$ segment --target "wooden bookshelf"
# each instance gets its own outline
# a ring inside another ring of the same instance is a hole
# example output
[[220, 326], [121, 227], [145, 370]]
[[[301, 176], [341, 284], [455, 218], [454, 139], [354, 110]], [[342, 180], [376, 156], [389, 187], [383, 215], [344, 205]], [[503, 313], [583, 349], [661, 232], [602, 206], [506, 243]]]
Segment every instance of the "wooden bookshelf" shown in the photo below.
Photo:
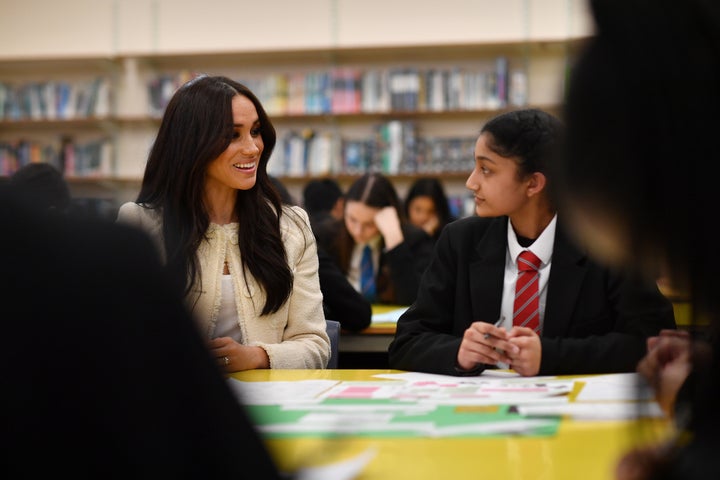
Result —
[[[100, 116], [90, 114], [81, 118], [11, 118], [0, 114], [0, 142], [11, 146], [22, 140], [53, 146], [68, 138], [80, 144], [105, 138], [111, 145], [111, 172], [103, 176], [68, 174], [74, 192], [99, 191], [125, 201], [136, 196], [147, 153], [159, 125], [158, 111], [152, 111], [148, 84], [160, 76], [179, 76], [192, 72], [226, 75], [239, 80], [348, 68], [360, 70], [410, 68], [425, 72], [430, 69], [454, 69], [490, 71], [498, 57], [507, 58], [508, 72], [523, 71], [527, 82], [526, 100], [520, 104], [505, 104], [479, 108], [460, 108], [449, 106], [438, 111], [422, 107], [412, 110], [292, 113], [266, 107], [277, 129], [279, 142], [290, 133], [311, 130], [318, 135], [333, 135], [338, 141], [372, 139], [379, 124], [397, 121], [414, 123], [418, 138], [474, 138], [485, 120], [507, 109], [530, 105], [559, 113], [567, 64], [590, 33], [590, 23], [578, 0], [554, 3], [539, 9], [526, 2], [510, 2], [494, 5], [469, 5], [463, 1], [451, 0], [442, 11], [427, 11], [406, 0], [391, 3], [371, 0], [360, 9], [352, 3], [333, 0], [310, 0], [301, 6], [282, 4], [287, 13], [297, 10], [290, 29], [279, 21], [269, 25], [247, 25], [244, 34], [228, 37], [222, 32], [237, 31], [232, 14], [220, 19], [214, 14], [213, 28], [194, 36], [208, 10], [231, 11], [236, 7], [229, 0], [210, 0], [203, 6], [186, 5], [180, 12], [168, 2], [95, 2], [89, 11], [81, 0], [69, 0], [60, 5], [24, 13], [20, 8], [0, 23], [0, 83], [16, 85], [43, 82], [87, 82], [102, 75], [110, 82], [109, 112]], [[334, 167], [328, 171], [281, 176], [295, 195], [310, 177], [326, 175], [337, 176], [346, 184], [358, 175]], [[75, 34], [44, 38], [30, 24], [67, 16], [64, 27]], [[463, 194], [467, 172], [440, 170], [450, 194]], [[389, 172], [401, 186], [429, 172]], [[413, 22], [407, 23], [407, 9], [413, 9]], [[281, 154], [277, 146], [271, 163]], [[435, 27], [429, 30], [423, 26], [429, 23]]]

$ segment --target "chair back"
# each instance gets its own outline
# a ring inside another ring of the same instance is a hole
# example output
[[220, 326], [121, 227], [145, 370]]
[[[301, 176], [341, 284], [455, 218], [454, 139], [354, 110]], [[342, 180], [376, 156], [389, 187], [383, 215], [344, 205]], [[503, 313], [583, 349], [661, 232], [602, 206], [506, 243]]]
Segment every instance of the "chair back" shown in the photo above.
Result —
[[340, 332], [340, 321], [330, 320], [326, 319], [326, 325], [327, 333], [330, 339], [331, 347], [331, 355], [327, 367], [329, 369], [337, 369], [338, 367], [339, 346]]

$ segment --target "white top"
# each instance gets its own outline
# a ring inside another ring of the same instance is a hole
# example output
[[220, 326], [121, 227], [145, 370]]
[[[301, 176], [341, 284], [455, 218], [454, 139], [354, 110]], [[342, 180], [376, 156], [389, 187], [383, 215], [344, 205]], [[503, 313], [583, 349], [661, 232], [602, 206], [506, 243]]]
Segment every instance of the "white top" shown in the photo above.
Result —
[[372, 249], [373, 268], [376, 278], [379, 269], [381, 236], [380, 233], [365, 244], [355, 244], [352, 252], [350, 264], [347, 276], [348, 282], [359, 292], [363, 292], [360, 284], [361, 270], [361, 265], [364, 247], [368, 244]]
[[238, 310], [234, 298], [234, 292], [232, 276], [228, 274], [222, 277], [221, 297], [219, 309], [214, 331], [212, 338], [225, 337], [230, 337], [239, 343], [242, 343], [242, 331], [240, 327]]

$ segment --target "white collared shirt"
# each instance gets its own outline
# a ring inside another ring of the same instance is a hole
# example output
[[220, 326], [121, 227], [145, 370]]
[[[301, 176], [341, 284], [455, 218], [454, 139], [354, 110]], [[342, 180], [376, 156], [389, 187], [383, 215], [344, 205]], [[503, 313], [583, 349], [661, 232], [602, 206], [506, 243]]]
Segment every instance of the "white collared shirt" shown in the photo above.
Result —
[[510, 221], [508, 221], [507, 238], [507, 247], [501, 310], [501, 315], [504, 319], [502, 325], [509, 331], [512, 327], [512, 322], [516, 280], [518, 275], [517, 258], [523, 250], [531, 250], [542, 262], [539, 271], [539, 287], [540, 297], [539, 301], [540, 317], [540, 327], [542, 328], [544, 321], [544, 315], [546, 303], [548, 281], [549, 277], [556, 229], [557, 213], [548, 225], [530, 247], [524, 248], [518, 242], [517, 237]]

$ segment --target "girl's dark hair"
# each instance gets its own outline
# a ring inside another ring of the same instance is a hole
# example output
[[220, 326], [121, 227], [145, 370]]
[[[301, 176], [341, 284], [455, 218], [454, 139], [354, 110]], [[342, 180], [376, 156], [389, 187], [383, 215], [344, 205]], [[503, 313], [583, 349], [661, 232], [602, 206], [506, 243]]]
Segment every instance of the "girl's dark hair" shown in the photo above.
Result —
[[538, 109], [522, 109], [503, 113], [489, 120], [482, 128], [480, 132], [489, 134], [488, 147], [497, 154], [503, 157], [515, 159], [518, 164], [518, 172], [521, 178], [535, 172], [543, 173], [549, 180], [553, 157], [559, 154], [561, 148], [563, 127], [560, 120], [546, 112]]
[[[395, 187], [389, 179], [380, 173], [366, 173], [352, 183], [345, 194], [346, 208], [349, 202], [358, 201], [370, 207], [379, 209], [389, 206], [395, 207], [401, 223], [406, 223], [406, 218]], [[339, 264], [342, 271], [347, 275], [354, 245], [354, 240], [342, 221], [342, 226], [339, 230], [336, 245]]]
[[426, 196], [431, 198], [435, 207], [438, 216], [440, 220], [440, 225], [438, 232], [448, 223], [453, 220], [450, 210], [447, 196], [440, 180], [434, 177], [417, 179], [409, 189], [404, 202], [404, 210], [407, 218], [410, 203], [415, 198], [421, 196]]
[[258, 167], [256, 184], [250, 190], [238, 190], [235, 209], [240, 222], [238, 241], [244, 274], [248, 270], [265, 291], [267, 299], [261, 314], [276, 312], [289, 297], [292, 288], [293, 278], [280, 233], [281, 201], [267, 174], [267, 163], [276, 144], [276, 132], [258, 98], [243, 84], [222, 76], [200, 76], [191, 80], [179, 88], [168, 103], [156, 138], [149, 155], [137, 203], [161, 212], [164, 243], [168, 268], [183, 279], [185, 294], [202, 289], [200, 285], [194, 285], [200, 269], [196, 252], [205, 235], [210, 223], [203, 196], [208, 165], [228, 147], [234, 132], [232, 100], [236, 95], [242, 95], [253, 103], [257, 111], [264, 147]]

